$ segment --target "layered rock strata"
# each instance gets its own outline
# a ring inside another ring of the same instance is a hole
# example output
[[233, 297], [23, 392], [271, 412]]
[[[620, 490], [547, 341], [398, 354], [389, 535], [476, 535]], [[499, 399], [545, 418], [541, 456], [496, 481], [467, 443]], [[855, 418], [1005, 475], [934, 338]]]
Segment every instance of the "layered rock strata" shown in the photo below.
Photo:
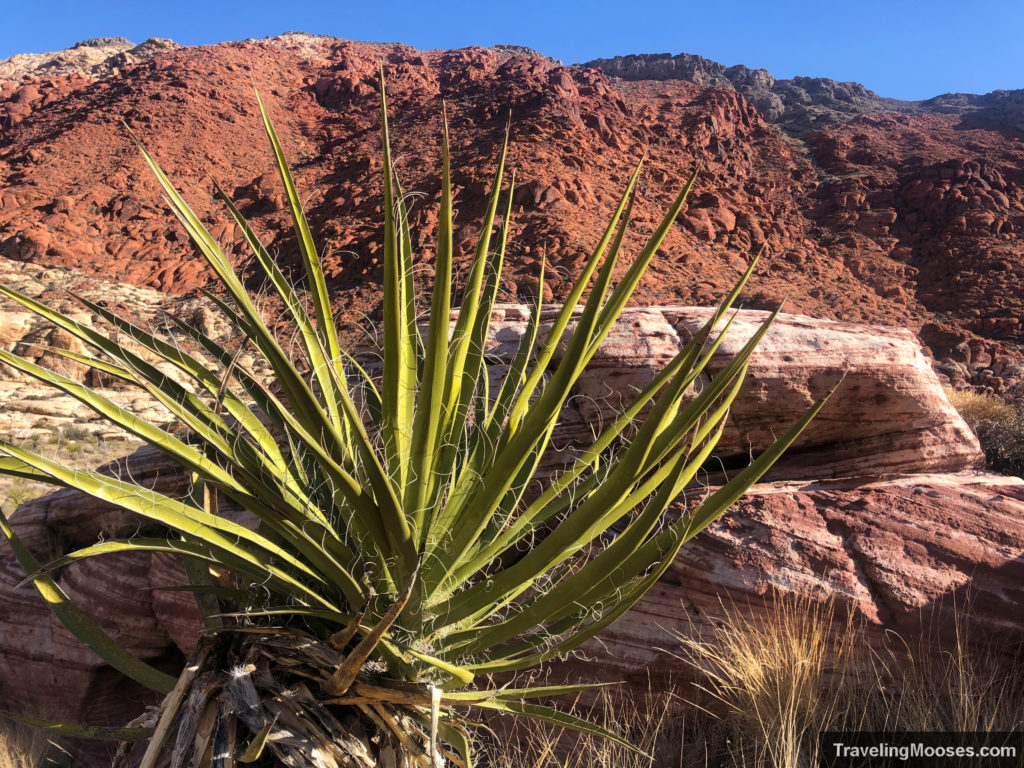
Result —
[[[978, 444], [948, 403], [921, 350], [907, 333], [782, 315], [752, 360], [749, 379], [734, 409], [735, 420], [718, 453], [728, 473], [845, 374], [834, 398], [770, 482], [757, 486], [722, 519], [685, 548], [664, 579], [631, 613], [585, 650], [601, 665], [566, 661], [559, 672], [634, 679], [687, 674], [685, 666], [672, 656], [671, 630], [707, 628], [723, 598], [757, 616], [769, 594], [778, 592], [818, 599], [833, 597], [865, 620], [872, 643], [893, 630], [912, 637], [924, 620], [943, 619], [968, 596], [972, 597], [971, 636], [1020, 638], [1024, 632], [1024, 481], [981, 473]], [[122, 681], [58, 626], [4, 546], [0, 553], [0, 707], [73, 720], [117, 722], [137, 713], [150, 698]], [[185, 581], [181, 565], [164, 555], [131, 555], [68, 566], [59, 581], [90, 615], [139, 655], [173, 669], [192, 648], [201, 628], [190, 597], [158, 589]], [[555, 443], [569, 448], [637, 387], [642, 386], [707, 318], [709, 309], [650, 307], [627, 311], [581, 382]], [[104, 537], [154, 533], [133, 516], [69, 490], [22, 505], [12, 522], [41, 561]], [[183, 493], [186, 480], [180, 469], [146, 449], [108, 468], [168, 493]], [[524, 307], [500, 307], [489, 351], [499, 362], [514, 350], [525, 323]], [[743, 311], [713, 365], [719, 367], [765, 315]], [[688, 495], [704, 493], [699, 484]]]
[[[214, 338], [224, 341], [230, 327], [205, 298], [172, 301], [156, 291], [85, 275], [75, 269], [42, 267], [0, 257], [0, 284], [43, 301], [80, 323], [93, 328], [104, 328], [104, 320], [77, 299], [81, 297], [149, 329], [167, 328], [169, 315], [195, 324]], [[70, 334], [6, 297], [0, 297], [0, 347], [98, 390], [116, 404], [157, 423], [167, 424], [171, 419], [167, 411], [143, 391], [127, 385], [96, 368], [61, 356], [57, 350], [86, 353], [84, 345]], [[26, 445], [72, 433], [76, 438], [120, 442], [128, 438], [128, 434], [106, 422], [66, 394], [10, 367], [0, 365], [0, 438]], [[170, 366], [162, 365], [164, 372], [189, 388], [188, 379]], [[120, 335], [120, 340], [145, 357], [152, 356]], [[252, 355], [246, 355], [246, 363], [253, 363]]]

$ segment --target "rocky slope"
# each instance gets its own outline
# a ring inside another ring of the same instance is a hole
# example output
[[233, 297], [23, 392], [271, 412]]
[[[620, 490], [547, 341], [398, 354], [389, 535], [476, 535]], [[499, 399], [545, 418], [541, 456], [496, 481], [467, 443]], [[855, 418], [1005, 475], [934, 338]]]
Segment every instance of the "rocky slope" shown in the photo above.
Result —
[[376, 67], [384, 62], [391, 98], [395, 151], [405, 189], [416, 191], [413, 225], [423, 276], [431, 273], [430, 235], [437, 213], [441, 99], [447, 100], [452, 128], [458, 214], [455, 246], [466, 256], [509, 111], [513, 116], [511, 161], [518, 179], [505, 296], [529, 298], [542, 252], [555, 267], [549, 297], [562, 294], [600, 230], [634, 163], [647, 152], [632, 241], [651, 230], [683, 178], [700, 162], [697, 186], [639, 293], [640, 302], [706, 304], [730, 286], [750, 252], [766, 242], [771, 255], [747, 298], [747, 306], [766, 309], [788, 295], [790, 309], [817, 317], [890, 325], [920, 332], [952, 381], [1011, 394], [1024, 377], [1021, 366], [1024, 199], [1024, 145], [1019, 132], [1020, 92], [946, 97], [914, 104], [881, 99], [857, 85], [807, 79], [776, 81], [765, 71], [723, 67], [694, 57], [630, 57], [571, 67], [518, 48], [433, 51], [293, 34], [272, 39], [171, 50], [103, 70], [22, 69], [0, 84], [0, 256], [46, 267], [67, 267], [172, 294], [189, 293], [208, 280], [165, 208], [121, 121], [126, 122], [165, 165], [221, 240], [243, 260], [240, 233], [219, 214], [208, 174], [222, 181], [285, 263], [295, 263], [281, 197], [260, 132], [251, 86], [264, 94], [292, 160], [341, 310], [353, 318], [375, 311], [378, 296], [380, 200]]
[[726, 66], [698, 55], [643, 54], [593, 60], [582, 66], [599, 68], [611, 76], [631, 81], [650, 80], [685, 80], [704, 86], [736, 90], [757, 107], [766, 120], [777, 124], [790, 136], [803, 137], [816, 130], [836, 127], [863, 115], [876, 115], [890, 113], [915, 114], [945, 114], [968, 119], [971, 123], [1016, 131], [1024, 130], [1024, 90], [1001, 90], [982, 95], [957, 93], [943, 94], [927, 100], [913, 101], [885, 98], [855, 82], [840, 82], [826, 78], [804, 77], [777, 80], [766, 69], [753, 69], [744, 65]]
[[[115, 311], [143, 327], [167, 331], [168, 315], [205, 326], [225, 343], [229, 326], [212, 311], [212, 304], [204, 299], [170, 299], [157, 291], [87, 275], [73, 269], [45, 267], [0, 258], [0, 284], [42, 300], [89, 327], [103, 327], [101, 319], [73, 297], [79, 296]], [[103, 441], [124, 441], [128, 436], [58, 390], [4, 365], [0, 367], [0, 435], [2, 439], [29, 445], [64, 434]], [[97, 369], [61, 356], [54, 349], [83, 353], [88, 352], [79, 340], [6, 297], [0, 297], [0, 346], [27, 359], [99, 390], [104, 396], [156, 423], [171, 423], [167, 411], [141, 391], [125, 385]], [[165, 372], [176, 379], [184, 378], [167, 365]]]
[[93, 78], [107, 77], [118, 73], [121, 68], [147, 60], [163, 52], [181, 47], [172, 41], [153, 37], [138, 46], [123, 37], [107, 37], [82, 41], [66, 50], [34, 54], [19, 54], [0, 62], [0, 80], [17, 80], [26, 78], [67, 77], [78, 75]]

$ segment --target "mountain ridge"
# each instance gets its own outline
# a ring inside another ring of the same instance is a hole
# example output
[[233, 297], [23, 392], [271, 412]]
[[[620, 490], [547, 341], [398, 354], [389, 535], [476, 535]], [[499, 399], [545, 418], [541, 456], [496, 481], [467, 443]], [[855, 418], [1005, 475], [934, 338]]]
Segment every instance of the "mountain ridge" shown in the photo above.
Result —
[[122, 37], [102, 37], [79, 41], [69, 48], [56, 51], [18, 54], [0, 61], [0, 80], [14, 80], [29, 77], [69, 76], [78, 75], [96, 77], [106, 77], [125, 66], [145, 61], [163, 52], [181, 47], [173, 41], [159, 38], [150, 38], [138, 45]]
[[[1000, 102], [1011, 101], [1014, 112], [1005, 126], [1021, 131], [1024, 124], [1024, 89], [998, 89], [981, 94], [948, 91], [927, 99], [907, 100], [881, 96], [857, 81], [839, 81], [829, 78], [801, 76], [785, 79], [776, 78], [767, 68], [754, 68], [744, 64], [726, 65], [699, 55], [683, 52], [626, 54], [569, 64], [570, 67], [597, 67], [610, 76], [629, 80], [646, 79], [683, 79], [708, 87], [727, 87], [736, 90], [753, 102], [770, 122], [780, 122], [788, 128], [809, 129], [790, 125], [794, 120], [785, 116], [801, 103], [819, 104], [814, 98], [849, 105], [851, 115], [893, 112], [908, 114], [938, 113], [962, 115], [985, 110]], [[63, 75], [79, 73], [104, 76], [118, 64], [143, 61], [165, 51], [182, 46], [171, 40], [151, 37], [139, 46], [124, 37], [110, 36], [79, 41], [66, 49], [40, 53], [21, 53], [0, 61], [0, 80], [58, 72]], [[490, 49], [513, 54], [547, 59], [562, 65], [560, 61], [530, 47], [514, 44], [494, 44]], [[298, 31], [289, 31], [263, 40], [291, 37], [305, 37], [339, 41], [343, 38]], [[118, 54], [122, 57], [117, 63], [107, 61]], [[991, 125], [999, 124], [993, 115]], [[816, 127], [825, 127], [823, 120]]]
[[[261, 139], [252, 86], [265, 95], [306, 198], [339, 311], [353, 318], [374, 315], [380, 276], [377, 64], [384, 61], [391, 100], [395, 151], [405, 188], [421, 192], [412, 220], [422, 271], [431, 273], [429, 234], [436, 221], [441, 101], [448, 102], [460, 221], [478, 219], [509, 111], [514, 115], [511, 163], [519, 170], [505, 296], [529, 299], [543, 253], [554, 270], [545, 286], [545, 299], [561, 297], [639, 157], [649, 157], [635, 212], [636, 236], [653, 228], [681, 180], [700, 162], [698, 184], [638, 293], [642, 302], [708, 304], [729, 288], [751, 253], [765, 243], [772, 255], [746, 299], [747, 307], [766, 308], [789, 296], [789, 310], [815, 316], [904, 327], [920, 333], [952, 382], [1012, 394], [1024, 381], [1024, 243], [1024, 144], [1019, 132], [948, 112], [866, 112], [798, 136], [786, 133], [730, 80], [731, 87], [682, 79], [622, 79], [596, 67], [568, 66], [517, 48], [420, 51], [401, 44], [362, 43], [292, 33], [274, 38], [165, 50], [98, 75], [48, 75], [0, 82], [0, 256], [186, 295], [205, 285], [208, 276], [171, 220], [122, 123], [127, 123], [172, 174], [231, 255], [246, 258], [240, 235], [222, 216], [206, 174], [219, 177], [272, 249], [289, 265], [293, 238]], [[456, 233], [457, 258], [467, 258], [473, 244], [460, 224]]]
[[947, 114], [971, 118], [973, 122], [1020, 131], [1024, 129], [1024, 90], [996, 90], [984, 94], [946, 93], [924, 100], [901, 100], [881, 96], [857, 82], [800, 76], [789, 79], [777, 79], [766, 69], [754, 69], [742, 64], [729, 67], [698, 55], [683, 53], [675, 55], [666, 54], [634, 54], [590, 61], [582, 65], [597, 67], [609, 75], [627, 80], [660, 80], [679, 79], [695, 82], [706, 87], [726, 87], [740, 92], [757, 107], [769, 122], [777, 123], [788, 134], [802, 138], [812, 131], [836, 126], [866, 114]]

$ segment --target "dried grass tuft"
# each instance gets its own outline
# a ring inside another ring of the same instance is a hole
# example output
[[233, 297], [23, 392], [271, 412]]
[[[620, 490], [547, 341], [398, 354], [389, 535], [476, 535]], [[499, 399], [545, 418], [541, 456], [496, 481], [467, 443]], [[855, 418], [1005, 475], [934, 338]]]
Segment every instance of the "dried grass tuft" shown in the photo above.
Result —
[[863, 626], [832, 601], [815, 601], [808, 598], [775, 597], [753, 618], [733, 604], [723, 604], [719, 619], [703, 636], [694, 629], [677, 635], [672, 653], [693, 667], [700, 680], [683, 691], [649, 692], [639, 702], [614, 691], [598, 707], [604, 709], [604, 723], [628, 734], [648, 756], [640, 756], [593, 738], [576, 736], [554, 729], [535, 730], [494, 741], [487, 753], [489, 768], [807, 768], [818, 765], [817, 736], [823, 730], [1011, 731], [1024, 729], [1024, 664], [1012, 661], [1014, 654], [999, 653], [970, 642], [970, 609], [960, 610], [951, 642], [943, 645], [932, 635], [912, 644], [893, 634], [887, 647], [879, 649], [868, 646]]

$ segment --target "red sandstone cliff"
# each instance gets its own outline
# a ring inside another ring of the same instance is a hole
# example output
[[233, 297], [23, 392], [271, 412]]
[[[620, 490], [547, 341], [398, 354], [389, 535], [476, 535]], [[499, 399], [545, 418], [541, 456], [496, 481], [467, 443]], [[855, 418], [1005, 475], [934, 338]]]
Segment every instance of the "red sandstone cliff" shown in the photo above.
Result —
[[[518, 188], [506, 291], [509, 298], [530, 296], [541, 252], [568, 274], [574, 273], [635, 162], [647, 152], [648, 162], [636, 214], [636, 231], [649, 230], [682, 178], [702, 161], [697, 188], [637, 297], [644, 303], [707, 304], [733, 282], [748, 252], [767, 241], [772, 255], [746, 304], [761, 309], [788, 295], [790, 309], [820, 317], [903, 326], [920, 332], [951, 378], [1004, 391], [1024, 379], [1019, 350], [1024, 216], [1024, 152], [1014, 92], [907, 103], [879, 98], [859, 86], [805, 78], [777, 82], [765, 71], [723, 66], [693, 57], [628, 57], [575, 68], [513, 49], [434, 51], [289, 34], [275, 39], [179, 49], [161, 43], [117, 47], [112, 57], [75, 68], [70, 54], [13, 70], [0, 85], [0, 255], [45, 266], [67, 266], [177, 295], [202, 285], [207, 277], [174, 227], [122, 121], [148, 145], [204, 216], [217, 216], [209, 173], [223, 183], [285, 259], [291, 258], [288, 228], [257, 121], [253, 85], [264, 95], [281, 132], [324, 252], [339, 307], [352, 313], [374, 309], [380, 208], [376, 66], [385, 63], [400, 172], [407, 189], [417, 192], [412, 230], [427, 235], [436, 212], [441, 99], [448, 101], [461, 223], [476, 219], [509, 111]], [[240, 234], [219, 218], [213, 234], [240, 245]], [[556, 273], [550, 284], [556, 296], [565, 286]], [[463, 252], [469, 235], [456, 231]], [[419, 258], [429, 275], [428, 251]]]

